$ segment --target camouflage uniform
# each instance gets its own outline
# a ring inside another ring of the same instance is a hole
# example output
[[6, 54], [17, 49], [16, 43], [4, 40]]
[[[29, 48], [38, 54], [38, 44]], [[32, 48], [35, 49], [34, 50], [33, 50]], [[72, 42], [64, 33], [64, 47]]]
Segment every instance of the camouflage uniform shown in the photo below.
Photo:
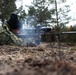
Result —
[[[4, 29], [0, 30], [0, 45], [8, 44], [11, 45], [11, 44], [14, 45], [12, 44], [16, 45], [20, 45], [22, 41], [22, 40], [15, 35], [15, 34], [8, 30], [10, 29], [5, 25], [7, 24], [4, 24]], [[1, 28], [0, 27], [0, 29], [1, 29]]]

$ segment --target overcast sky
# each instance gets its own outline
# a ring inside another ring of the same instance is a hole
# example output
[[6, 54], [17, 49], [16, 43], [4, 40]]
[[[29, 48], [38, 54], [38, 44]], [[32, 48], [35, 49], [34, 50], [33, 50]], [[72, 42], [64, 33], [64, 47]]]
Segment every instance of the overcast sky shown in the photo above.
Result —
[[[68, 14], [71, 15], [72, 19], [76, 19], [76, 14], [75, 16], [76, 12], [76, 0], [66, 0], [68, 1], [64, 4], [68, 5], [66, 4], [70, 5], [71, 12]], [[34, 0], [23, 0], [23, 2], [17, 2], [17, 7], [19, 7], [21, 3], [22, 3], [25, 8], [24, 8], [26, 11], [27, 13], [28, 8], [25, 7], [25, 5], [31, 5], [31, 2]], [[75, 21], [71, 21], [70, 24], [72, 24], [76, 23]], [[58, 1], [59, 0], [57, 0], [57, 1]]]

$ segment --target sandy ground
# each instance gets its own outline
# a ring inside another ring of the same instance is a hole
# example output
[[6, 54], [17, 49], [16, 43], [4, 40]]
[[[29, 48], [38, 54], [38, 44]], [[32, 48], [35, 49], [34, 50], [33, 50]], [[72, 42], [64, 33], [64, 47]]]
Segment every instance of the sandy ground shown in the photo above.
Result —
[[52, 47], [48, 44], [44, 43], [45, 44], [42, 44], [36, 47], [30, 47], [18, 46], [4, 45], [0, 46], [0, 75], [76, 75], [76, 46], [72, 47], [66, 46], [68, 47], [55, 48], [57, 47]]

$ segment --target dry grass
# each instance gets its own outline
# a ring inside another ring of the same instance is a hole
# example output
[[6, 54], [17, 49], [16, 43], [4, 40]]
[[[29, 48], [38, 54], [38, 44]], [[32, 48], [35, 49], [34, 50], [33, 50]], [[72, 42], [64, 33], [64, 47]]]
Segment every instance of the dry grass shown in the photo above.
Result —
[[58, 48], [51, 48], [50, 45], [49, 45], [45, 43], [46, 44], [42, 44], [36, 47], [24, 47], [14, 46], [6, 45], [0, 46], [0, 75], [76, 75], [76, 50], [72, 50], [73, 48], [75, 49], [75, 47], [61, 47], [60, 49]]

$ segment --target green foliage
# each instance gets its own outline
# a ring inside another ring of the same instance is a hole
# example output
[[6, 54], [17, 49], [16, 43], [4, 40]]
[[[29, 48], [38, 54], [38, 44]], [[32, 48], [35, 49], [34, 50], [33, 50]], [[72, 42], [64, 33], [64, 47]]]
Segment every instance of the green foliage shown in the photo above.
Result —
[[16, 6], [16, 2], [15, 4], [16, 0], [0, 0], [0, 19], [2, 23], [2, 27], [3, 25], [3, 23], [7, 20], [8, 20], [9, 17], [11, 13], [15, 13], [19, 15], [19, 19], [22, 20], [24, 19], [26, 15], [25, 10], [24, 11], [22, 4], [17, 10]]
[[70, 26], [69, 31], [76, 31], [76, 25], [74, 26]]
[[[68, 16], [68, 12], [70, 11], [70, 6], [66, 5], [65, 4], [64, 8], [60, 7], [60, 8], [57, 8], [58, 3], [59, 3], [60, 5], [60, 3], [64, 4], [62, 3], [67, 1], [65, 0], [59, 0], [59, 2], [58, 2], [57, 1], [58, 0], [34, 0], [33, 1], [31, 6], [29, 6], [28, 15], [34, 17], [35, 17], [35, 21], [36, 21], [33, 25], [35, 24], [36, 25], [40, 24], [41, 25], [47, 26], [48, 24], [50, 27], [51, 23], [53, 25], [55, 30], [59, 30], [60, 29], [62, 31], [67, 31], [67, 28], [64, 26], [70, 21], [68, 20], [72, 18]], [[57, 22], [57, 18], [55, 17], [56, 15], [56, 7], [57, 9], [57, 11], [58, 15], [57, 13], [58, 18], [58, 22]], [[57, 2], [57, 4], [55, 4], [55, 1]], [[50, 8], [52, 9], [49, 9]], [[57, 24], [58, 23], [58, 26]]]
[[31, 7], [29, 7], [28, 15], [33, 16], [31, 15], [35, 15], [35, 9], [32, 5]]
[[64, 8], [61, 7], [57, 8], [58, 2], [60, 5], [60, 3], [64, 4], [62, 3], [67, 1], [65, 0], [59, 0], [59, 2], [56, 1], [58, 0], [33, 0], [32, 4], [29, 8], [28, 13], [28, 15], [33, 16], [37, 17], [36, 18], [37, 24], [43, 25], [42, 24], [47, 26], [49, 22], [50, 25], [51, 23], [57, 27], [59, 29], [63, 28], [64, 25], [68, 23], [71, 18], [71, 17], [68, 16], [68, 12], [70, 11], [70, 6], [66, 5], [65, 4]]
[[23, 8], [22, 4], [17, 10], [17, 14], [19, 14], [19, 19], [21, 20], [25, 19], [26, 14], [24, 9]]
[[37, 17], [36, 18], [36, 20], [37, 24], [41, 24], [45, 25], [46, 23], [46, 26], [48, 22], [46, 21], [51, 19], [51, 13], [48, 7], [49, 7], [49, 2], [45, 0], [33, 0], [33, 5], [29, 7], [28, 14], [28, 15], [33, 16]]
[[[64, 40], [64, 42], [65, 42], [69, 45], [76, 45], [76, 33], [70, 33], [72, 34], [67, 34], [63, 36]], [[70, 26], [70, 28], [66, 28], [65, 27], [66, 31], [70, 32], [68, 31], [76, 31], [76, 26]]]
[[69, 5], [65, 5], [64, 8], [59, 8], [58, 12], [59, 16], [58, 14], [58, 19], [59, 25], [63, 25], [62, 24], [66, 25], [69, 21], [71, 18], [68, 14], [70, 10], [70, 6]]
[[15, 1], [17, 0], [0, 0], [0, 14], [1, 12], [0, 16], [2, 16], [0, 18], [3, 24], [5, 20], [8, 19], [8, 18], [12, 11], [13, 13], [16, 9]]
[[76, 45], [76, 34], [68, 34], [67, 33], [66, 38], [65, 40], [68, 45]]
[[[68, 16], [68, 13], [70, 11], [70, 6], [69, 5], [63, 5], [64, 2], [67, 2], [65, 0], [59, 0], [59, 2], [57, 0], [55, 0], [55, 11], [56, 11], [56, 18], [55, 17], [53, 23], [55, 23], [55, 29], [56, 29], [56, 31], [62, 31], [62, 29], [65, 27], [66, 24], [69, 22], [70, 19], [72, 18]], [[63, 7], [59, 7], [59, 5], [58, 4], [62, 5], [61, 4], [63, 5]], [[59, 8], [58, 7], [59, 7]], [[63, 8], [64, 7], [64, 8]]]
[[50, 3], [54, 3], [54, 0], [49, 0]]

